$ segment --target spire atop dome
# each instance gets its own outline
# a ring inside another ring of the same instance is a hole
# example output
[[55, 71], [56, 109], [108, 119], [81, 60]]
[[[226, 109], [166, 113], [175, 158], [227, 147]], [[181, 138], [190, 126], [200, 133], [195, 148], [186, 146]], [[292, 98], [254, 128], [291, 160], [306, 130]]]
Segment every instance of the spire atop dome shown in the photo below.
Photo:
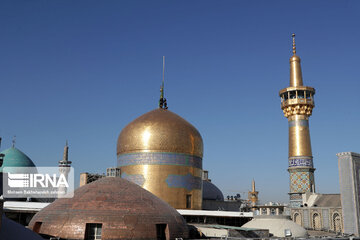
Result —
[[15, 146], [16, 140], [16, 135], [14, 135], [12, 141], [12, 148], [16, 147]]
[[160, 89], [160, 93], [159, 108], [165, 109], [169, 108], [167, 106], [167, 102], [165, 97], [164, 96], [164, 82], [165, 66], [165, 56], [163, 56], [163, 69], [162, 80], [162, 84]]
[[293, 55], [290, 59], [290, 86], [293, 87], [303, 86], [302, 74], [300, 60], [300, 56], [299, 58], [296, 54], [295, 35], [293, 32], [292, 37], [292, 49]]

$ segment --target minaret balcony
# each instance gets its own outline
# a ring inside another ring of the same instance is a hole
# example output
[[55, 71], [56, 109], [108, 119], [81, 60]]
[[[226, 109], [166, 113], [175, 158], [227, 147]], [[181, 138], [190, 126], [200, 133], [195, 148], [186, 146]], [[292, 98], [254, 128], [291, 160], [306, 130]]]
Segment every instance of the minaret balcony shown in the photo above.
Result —
[[313, 107], [314, 107], [314, 101], [315, 89], [311, 87], [303, 86], [299, 86], [295, 87], [290, 87], [282, 89], [279, 93], [279, 94], [281, 98], [281, 108], [283, 109], [289, 106], [306, 105]]
[[313, 99], [308, 99], [298, 98], [294, 98], [296, 99], [291, 99], [285, 100], [281, 102], [281, 108], [283, 109], [289, 106], [300, 105], [311, 105], [313, 108], [315, 104]]

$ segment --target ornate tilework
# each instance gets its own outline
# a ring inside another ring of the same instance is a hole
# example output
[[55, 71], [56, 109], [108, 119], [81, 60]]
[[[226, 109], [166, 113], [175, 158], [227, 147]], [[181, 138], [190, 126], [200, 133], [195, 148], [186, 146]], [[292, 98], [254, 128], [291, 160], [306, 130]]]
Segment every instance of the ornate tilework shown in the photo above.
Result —
[[297, 200], [302, 199], [302, 195], [300, 194], [291, 194], [290, 196], [290, 200]]
[[313, 176], [310, 176], [314, 174], [309, 171], [290, 171], [290, 192], [293, 193], [304, 193], [308, 191], [311, 191], [311, 186], [313, 183]]
[[201, 190], [202, 184], [202, 179], [199, 177], [195, 177], [189, 173], [186, 175], [169, 175], [167, 179], [166, 178], [166, 182], [169, 187], [178, 188], [184, 188], [188, 190], [188, 191], [192, 191], [193, 189], [197, 189]]
[[158, 152], [148, 152], [144, 153], [140, 153], [122, 154], [118, 155], [118, 167], [133, 165], [170, 165], [185, 166], [189, 166], [198, 168], [202, 169], [202, 158], [191, 155], [185, 154], [174, 153]]
[[313, 164], [312, 157], [302, 157], [300, 158], [292, 158], [288, 160], [289, 162], [289, 167], [309, 167], [313, 168]]
[[295, 201], [290, 200], [290, 207], [296, 208], [301, 207], [302, 201], [303, 200], [293, 200]]
[[145, 184], [145, 179], [143, 175], [139, 174], [131, 174], [121, 173], [121, 178], [123, 178], [134, 183], [135, 183], [140, 186], [143, 186], [144, 182]]

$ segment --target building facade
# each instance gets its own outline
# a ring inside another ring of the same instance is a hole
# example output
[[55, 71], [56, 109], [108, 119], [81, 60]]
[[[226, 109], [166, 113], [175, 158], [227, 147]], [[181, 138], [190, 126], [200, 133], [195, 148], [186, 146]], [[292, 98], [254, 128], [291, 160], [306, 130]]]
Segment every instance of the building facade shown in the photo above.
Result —
[[303, 204], [299, 207], [294, 207], [290, 209], [291, 215], [292, 220], [296, 223], [304, 227], [305, 229], [327, 231], [338, 233], [343, 233], [342, 206], [341, 208], [340, 194], [321, 194], [313, 193], [307, 192], [309, 193], [303, 194]]
[[359, 205], [360, 197], [360, 154], [352, 152], [343, 152], [337, 154], [338, 160], [339, 172], [340, 184], [341, 202], [343, 213], [344, 233], [351, 234], [360, 235], [360, 230], [359, 226], [360, 222], [360, 209]]

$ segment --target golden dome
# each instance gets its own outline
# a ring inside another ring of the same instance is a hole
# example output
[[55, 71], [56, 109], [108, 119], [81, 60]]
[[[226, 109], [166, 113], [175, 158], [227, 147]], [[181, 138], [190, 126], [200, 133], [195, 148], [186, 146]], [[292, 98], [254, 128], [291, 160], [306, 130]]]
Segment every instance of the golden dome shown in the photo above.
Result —
[[117, 147], [117, 155], [126, 153], [139, 152], [167, 152], [188, 154], [197, 156], [202, 158], [203, 154], [203, 143], [201, 135], [194, 126], [176, 114], [166, 109], [158, 108], [142, 115], [127, 125], [121, 132], [118, 138]]

